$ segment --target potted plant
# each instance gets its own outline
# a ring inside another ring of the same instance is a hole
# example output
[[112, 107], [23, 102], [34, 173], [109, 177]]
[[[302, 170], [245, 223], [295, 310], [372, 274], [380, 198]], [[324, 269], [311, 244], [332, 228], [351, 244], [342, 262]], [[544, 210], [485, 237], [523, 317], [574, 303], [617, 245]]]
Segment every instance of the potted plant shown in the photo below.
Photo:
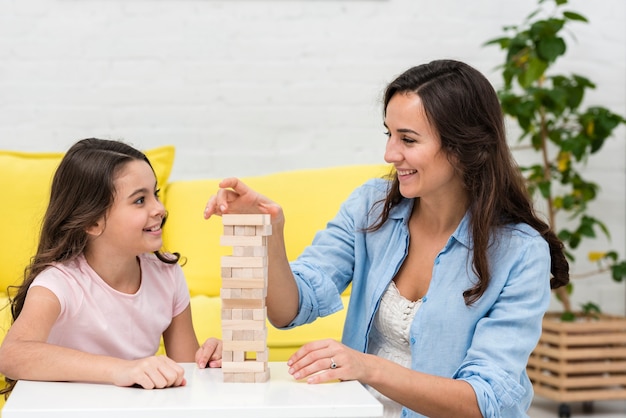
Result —
[[[565, 245], [570, 263], [575, 261], [575, 251], [584, 240], [595, 239], [599, 233], [610, 238], [606, 224], [589, 212], [589, 205], [598, 195], [600, 186], [584, 177], [584, 168], [589, 159], [599, 152], [618, 126], [626, 123], [626, 119], [602, 106], [582, 107], [586, 90], [595, 88], [595, 84], [583, 75], [554, 73], [554, 63], [568, 51], [563, 29], [588, 21], [582, 14], [566, 10], [567, 0], [539, 0], [539, 7], [519, 25], [503, 27], [504, 36], [490, 40], [484, 45], [497, 45], [507, 54], [500, 69], [504, 85], [498, 92], [504, 114], [514, 119], [520, 130], [519, 145], [536, 151], [537, 162], [521, 168], [527, 180], [529, 190], [542, 203], [548, 221]], [[569, 298], [573, 288], [571, 284], [556, 291], [557, 299], [563, 304], [563, 312], [546, 314], [542, 338], [529, 363], [529, 372], [537, 393], [561, 402], [583, 401], [588, 409], [593, 400], [626, 398], [626, 319], [603, 314], [597, 304], [588, 301], [579, 311], [572, 308]], [[597, 265], [597, 269], [582, 276], [609, 274], [615, 281], [622, 282], [626, 276], [626, 263], [615, 250], [591, 251], [588, 258]], [[569, 416], [569, 407], [562, 402], [560, 416]]]

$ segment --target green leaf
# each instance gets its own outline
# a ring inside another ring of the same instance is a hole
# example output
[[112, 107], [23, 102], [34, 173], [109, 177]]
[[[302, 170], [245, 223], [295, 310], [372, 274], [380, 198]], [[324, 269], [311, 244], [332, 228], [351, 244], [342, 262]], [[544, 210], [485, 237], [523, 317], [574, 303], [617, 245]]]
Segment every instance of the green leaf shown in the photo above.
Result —
[[601, 311], [600, 307], [596, 304], [591, 302], [588, 302], [584, 304], [581, 304], [581, 309], [584, 315], [587, 316], [594, 318], [598, 318], [598, 316], [601, 312]]
[[567, 195], [562, 197], [562, 207], [566, 210], [570, 210], [574, 207], [576, 203], [576, 199], [571, 195]]
[[495, 38], [488, 41], [483, 44], [483, 46], [495, 45], [499, 45], [501, 49], [507, 49], [510, 44], [511, 38], [507, 37], [502, 37], [498, 38]]
[[535, 56], [530, 56], [527, 63], [526, 68], [518, 77], [518, 81], [523, 88], [527, 88], [542, 77], [548, 67], [549, 63]]
[[582, 15], [578, 13], [570, 11], [565, 11], [564, 10], [563, 15], [570, 20], [579, 21], [585, 22], [588, 23], [588, 19]]
[[566, 45], [563, 39], [559, 37], [546, 37], [541, 39], [536, 43], [538, 55], [544, 60], [550, 62], [554, 62], [559, 56], [563, 55], [566, 51]]
[[618, 282], [622, 282], [626, 276], [626, 261], [622, 261], [621, 263], [615, 264], [611, 267], [612, 274], [612, 278], [613, 280]]
[[572, 78], [578, 86], [585, 88], [589, 88], [594, 89], [596, 88], [596, 85], [587, 78], [582, 76], [576, 74], [572, 76]]
[[618, 257], [618, 254], [614, 251], [609, 251], [605, 253], [604, 258], [613, 261], [617, 261]]
[[551, 182], [549, 181], [542, 181], [538, 183], [538, 187], [541, 193], [542, 197], [547, 198], [551, 197], [550, 196], [551, 190]]
[[578, 230], [581, 236], [592, 238], [596, 237], [596, 235], [592, 225], [585, 224], [581, 224]]

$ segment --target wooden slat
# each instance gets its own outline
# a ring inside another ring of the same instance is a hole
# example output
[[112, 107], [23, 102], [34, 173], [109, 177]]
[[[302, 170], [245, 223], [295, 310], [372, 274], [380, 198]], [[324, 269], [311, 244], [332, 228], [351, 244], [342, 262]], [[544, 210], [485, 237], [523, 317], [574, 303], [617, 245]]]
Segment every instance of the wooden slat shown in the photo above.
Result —
[[593, 348], [571, 349], [558, 348], [547, 346], [537, 346], [534, 351], [537, 355], [549, 357], [554, 359], [569, 360], [588, 360], [613, 359], [626, 359], [626, 347], [622, 347], [614, 348], [610, 347], [606, 348]]
[[561, 391], [557, 389], [540, 385], [534, 385], [533, 388], [536, 395], [539, 395], [558, 402], [582, 402], [591, 401], [614, 400], [626, 399], [626, 389], [608, 390], [588, 390], [566, 391]]
[[626, 361], [598, 361], [576, 362], [567, 362], [547, 361], [535, 356], [531, 356], [528, 363], [529, 367], [547, 370], [556, 373], [574, 374], [579, 373], [605, 373], [618, 372], [626, 373]]

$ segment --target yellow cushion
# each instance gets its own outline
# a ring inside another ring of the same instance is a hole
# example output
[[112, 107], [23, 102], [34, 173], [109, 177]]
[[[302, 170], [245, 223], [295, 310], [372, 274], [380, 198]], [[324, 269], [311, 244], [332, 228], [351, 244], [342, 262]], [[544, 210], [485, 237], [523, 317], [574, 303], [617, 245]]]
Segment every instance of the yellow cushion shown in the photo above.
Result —
[[[7, 286], [21, 284], [24, 269], [35, 252], [41, 223], [49, 198], [49, 189], [53, 175], [64, 153], [31, 153], [0, 150], [0, 193], [3, 203], [0, 207], [0, 230], [3, 238], [0, 243], [0, 294], [6, 293]], [[162, 146], [145, 152], [154, 168], [159, 185], [165, 185], [170, 174], [176, 149], [172, 146]]]
[[[7, 296], [2, 296], [2, 293], [0, 293], [0, 344], [1, 344], [11, 324], [11, 316], [10, 309], [8, 306], [9, 301]], [[4, 387], [5, 377], [0, 374], [0, 387]], [[0, 396], [0, 409], [4, 406], [5, 400], [4, 396]]]
[[[389, 170], [388, 165], [355, 165], [349, 166], [291, 171], [252, 177], [243, 177], [242, 181], [282, 206], [286, 217], [285, 236], [289, 260], [295, 259], [312, 240], [316, 232], [325, 227], [327, 222], [335, 216], [341, 204], [354, 189], [369, 179], [385, 175]], [[164, 201], [169, 217], [163, 233], [165, 248], [170, 251], [179, 251], [186, 259], [186, 263], [183, 267], [192, 296], [199, 295], [218, 296], [221, 285], [220, 256], [231, 253], [231, 248], [220, 246], [219, 237], [224, 233], [220, 217], [214, 217], [206, 221], [202, 215], [208, 198], [217, 191], [219, 180], [201, 179], [168, 183]]]

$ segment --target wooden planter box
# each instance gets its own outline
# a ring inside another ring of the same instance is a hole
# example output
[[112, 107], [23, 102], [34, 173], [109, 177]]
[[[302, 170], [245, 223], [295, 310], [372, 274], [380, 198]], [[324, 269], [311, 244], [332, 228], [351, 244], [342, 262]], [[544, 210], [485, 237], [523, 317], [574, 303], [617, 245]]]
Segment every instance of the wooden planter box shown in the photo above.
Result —
[[548, 313], [543, 320], [543, 331], [539, 342], [529, 359], [527, 370], [536, 394], [558, 402], [591, 402], [595, 400], [605, 400], [626, 399], [626, 318], [602, 315], [597, 319], [586, 319], [581, 314], [576, 322], [563, 322], [559, 320], [560, 313]]

